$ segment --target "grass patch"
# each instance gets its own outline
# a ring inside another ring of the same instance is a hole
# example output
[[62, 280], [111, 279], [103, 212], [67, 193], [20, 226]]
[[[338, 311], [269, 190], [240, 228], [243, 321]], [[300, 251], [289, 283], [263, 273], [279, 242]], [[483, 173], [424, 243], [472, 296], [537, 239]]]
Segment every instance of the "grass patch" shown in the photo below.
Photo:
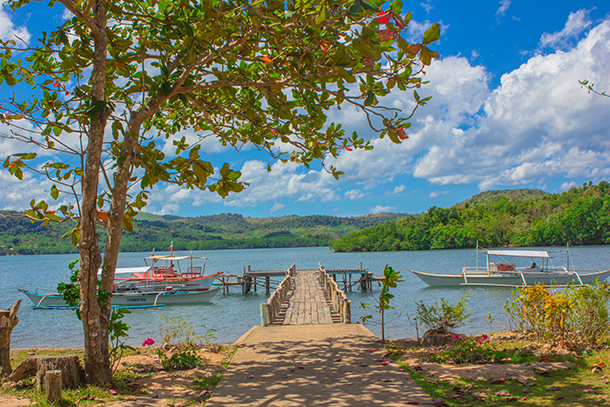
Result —
[[[600, 365], [610, 360], [610, 350], [606, 348], [596, 350], [579, 358], [571, 356], [546, 355], [552, 361], [568, 361], [576, 364], [568, 370], [550, 370], [533, 372], [530, 379], [511, 379], [498, 383], [460, 379], [453, 382], [439, 380], [414, 369], [409, 369], [408, 364], [400, 359], [402, 355], [413, 350], [393, 347], [388, 349], [401, 367], [410, 372], [411, 376], [431, 397], [441, 400], [449, 406], [468, 406], [513, 405], [546, 406], [610, 406], [610, 382], [606, 375], [610, 376], [610, 367]], [[489, 343], [500, 358], [506, 350], [514, 350], [506, 353], [515, 363], [514, 348], [519, 349], [529, 342], [519, 341], [503, 341]], [[529, 361], [529, 357], [521, 360]]]

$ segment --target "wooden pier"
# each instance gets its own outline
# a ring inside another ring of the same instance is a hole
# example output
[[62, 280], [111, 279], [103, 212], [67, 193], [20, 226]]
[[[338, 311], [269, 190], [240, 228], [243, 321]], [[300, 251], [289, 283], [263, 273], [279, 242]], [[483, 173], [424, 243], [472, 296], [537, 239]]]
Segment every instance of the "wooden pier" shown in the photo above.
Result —
[[303, 325], [341, 323], [351, 323], [351, 301], [348, 301], [344, 292], [340, 290], [336, 282], [321, 266], [316, 270], [302, 270], [297, 272], [294, 263], [282, 281], [266, 303], [261, 304], [261, 325]]
[[[236, 286], [241, 288], [241, 294], [256, 292], [258, 288], [264, 289], [265, 294], [269, 295], [271, 291], [277, 289], [282, 279], [285, 278], [289, 270], [252, 270], [250, 264], [244, 270], [242, 275], [230, 274], [226, 274], [219, 278], [221, 282], [222, 290], [223, 294], [230, 294], [230, 287]], [[359, 269], [333, 269], [325, 270], [338, 284], [343, 286], [343, 292], [352, 291], [353, 287], [357, 287], [361, 290], [372, 290], [372, 283], [381, 279], [381, 277], [375, 277], [372, 272], [362, 268], [362, 262]]]

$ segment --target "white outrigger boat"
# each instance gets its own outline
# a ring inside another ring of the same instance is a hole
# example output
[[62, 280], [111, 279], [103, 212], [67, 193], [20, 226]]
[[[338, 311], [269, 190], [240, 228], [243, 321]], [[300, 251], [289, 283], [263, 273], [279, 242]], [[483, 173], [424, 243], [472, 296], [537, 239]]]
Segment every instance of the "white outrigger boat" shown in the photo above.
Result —
[[[485, 286], [508, 287], [519, 287], [543, 283], [547, 285], [565, 285], [569, 284], [582, 285], [605, 281], [610, 275], [610, 269], [605, 271], [591, 270], [581, 270], [569, 269], [570, 258], [569, 249], [548, 251], [542, 250], [510, 250], [506, 249], [490, 250], [482, 250], [486, 257], [486, 267], [479, 267], [478, 260], [479, 246], [476, 250], [477, 267], [463, 267], [461, 273], [442, 274], [408, 270], [430, 286]], [[540, 267], [535, 262], [529, 267], [517, 267], [513, 261], [505, 261], [504, 257], [535, 259], [540, 259]], [[566, 265], [558, 268], [550, 266], [549, 263], [552, 258], [551, 253], [562, 252], [566, 253]], [[498, 256], [502, 261], [490, 262], [490, 256]]]
[[[145, 258], [145, 260], [151, 260], [151, 265], [146, 267], [124, 268], [116, 268], [115, 281], [113, 291], [118, 293], [145, 290], [149, 291], [160, 290], [165, 290], [168, 286], [183, 285], [187, 291], [204, 291], [209, 290], [215, 280], [223, 274], [222, 272], [204, 275], [207, 261], [207, 257], [197, 257], [192, 255], [186, 256], [173, 256], [173, 251], [169, 256], [161, 255], [156, 255], [154, 253], [150, 256]], [[179, 262], [183, 260], [190, 260], [190, 265], [183, 271]], [[193, 266], [193, 260], [203, 260], [203, 266]], [[162, 262], [161, 266], [156, 265]]]
[[[142, 308], [162, 306], [174, 304], [183, 304], [209, 302], [216, 294], [220, 288], [214, 288], [203, 291], [188, 291], [182, 286], [177, 288], [169, 287], [164, 291], [141, 291], [117, 293], [113, 293], [112, 300], [112, 305], [127, 308]], [[63, 296], [57, 293], [50, 293], [36, 292], [20, 289], [34, 304], [34, 308], [71, 308], [64, 301]]]

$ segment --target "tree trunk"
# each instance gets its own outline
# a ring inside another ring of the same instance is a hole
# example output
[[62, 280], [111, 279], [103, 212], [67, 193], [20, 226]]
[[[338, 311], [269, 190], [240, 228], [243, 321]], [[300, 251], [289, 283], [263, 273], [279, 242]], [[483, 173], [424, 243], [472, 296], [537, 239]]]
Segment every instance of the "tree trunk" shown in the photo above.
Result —
[[[85, 350], [84, 360], [87, 383], [108, 387], [111, 383], [112, 374], [108, 356], [109, 350], [108, 324], [110, 307], [100, 307], [98, 300], [98, 280], [97, 275], [102, 259], [97, 241], [97, 202], [102, 149], [107, 120], [111, 112], [108, 106], [98, 111], [90, 125], [82, 185], [81, 218], [81, 239], [79, 244], [80, 264], [80, 313], [84, 329]], [[106, 34], [106, 0], [96, 0], [92, 8], [93, 20], [98, 29], [97, 33], [92, 31], [95, 47], [93, 69], [91, 79], [93, 101], [105, 101], [107, 56], [108, 40]]]
[[19, 322], [17, 315], [21, 302], [21, 300], [16, 300], [12, 308], [6, 311], [0, 311], [0, 376], [3, 376], [11, 374], [12, 370], [10, 355], [10, 349], [11, 335], [14, 328]]

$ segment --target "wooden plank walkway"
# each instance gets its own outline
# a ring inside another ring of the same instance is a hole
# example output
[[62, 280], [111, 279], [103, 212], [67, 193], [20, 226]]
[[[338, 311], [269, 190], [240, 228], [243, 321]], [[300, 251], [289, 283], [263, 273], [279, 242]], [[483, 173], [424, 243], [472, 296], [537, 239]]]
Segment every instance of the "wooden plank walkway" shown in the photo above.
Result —
[[289, 300], [284, 320], [282, 325], [300, 325], [323, 324], [329, 324], [333, 323], [332, 315], [319, 279], [319, 270], [303, 270], [299, 271], [294, 281], [295, 288], [292, 296]]

